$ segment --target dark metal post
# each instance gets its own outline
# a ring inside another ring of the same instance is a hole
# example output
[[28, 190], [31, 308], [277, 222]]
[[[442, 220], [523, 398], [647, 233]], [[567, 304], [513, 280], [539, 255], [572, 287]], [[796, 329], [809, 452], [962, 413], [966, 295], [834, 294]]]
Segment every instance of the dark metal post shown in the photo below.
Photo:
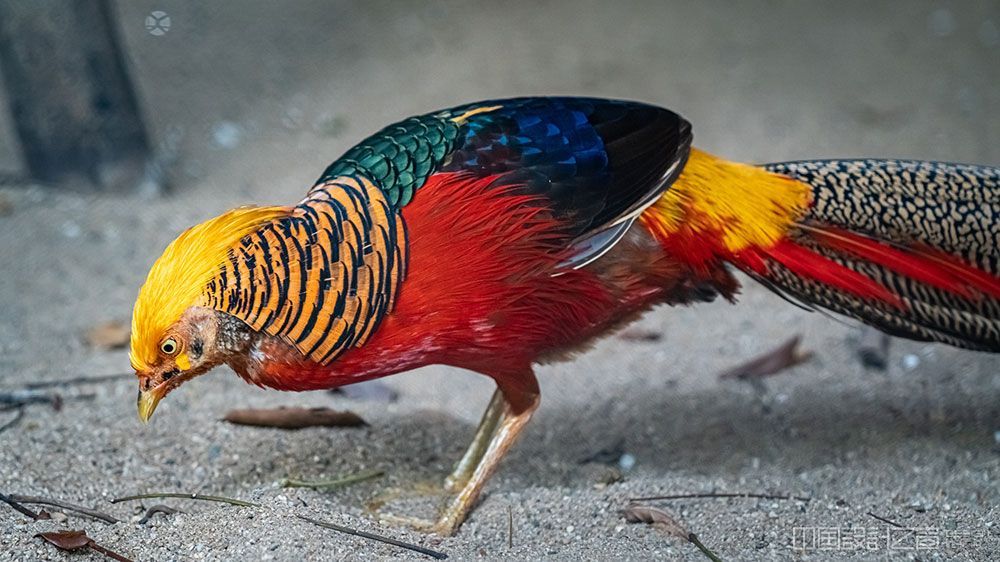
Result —
[[139, 178], [149, 154], [149, 145], [135, 94], [128, 76], [114, 15], [110, 0], [1, 0], [0, 5], [0, 69], [4, 74], [8, 100], [28, 171], [34, 179], [45, 182], [58, 182], [82, 177], [95, 186], [110, 187]]

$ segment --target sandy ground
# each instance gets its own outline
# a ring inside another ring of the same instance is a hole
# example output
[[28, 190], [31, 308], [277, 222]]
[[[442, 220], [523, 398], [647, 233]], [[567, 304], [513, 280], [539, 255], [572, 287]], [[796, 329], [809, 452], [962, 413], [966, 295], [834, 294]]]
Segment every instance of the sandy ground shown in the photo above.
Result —
[[[704, 559], [695, 548], [643, 525], [626, 525], [619, 513], [631, 496], [692, 492], [766, 492], [809, 496], [811, 501], [708, 499], [660, 502], [726, 560], [997, 559], [1000, 553], [1000, 360], [943, 346], [894, 341], [887, 372], [865, 371], [854, 356], [855, 326], [796, 309], [752, 284], [737, 307], [723, 303], [651, 312], [638, 326], [663, 336], [656, 343], [610, 338], [572, 362], [540, 368], [544, 406], [459, 535], [442, 540], [378, 524], [364, 505], [385, 490], [438, 480], [461, 452], [492, 389], [487, 379], [453, 369], [429, 368], [384, 380], [401, 395], [393, 404], [325, 393], [284, 394], [248, 387], [223, 368], [171, 394], [148, 427], [135, 419], [133, 380], [58, 389], [67, 402], [59, 413], [44, 405], [29, 406], [22, 421], [0, 435], [0, 490], [94, 505], [125, 521], [109, 525], [71, 515], [65, 523], [31, 521], [0, 505], [0, 560], [63, 560], [63, 555], [31, 535], [52, 528], [85, 528], [95, 539], [137, 560], [358, 560], [423, 557], [309, 525], [292, 517], [302, 513], [430, 546], [459, 559]], [[294, 202], [328, 162], [364, 135], [396, 118], [473, 99], [526, 94], [576, 94], [636, 98], [671, 106], [694, 123], [697, 146], [746, 161], [867, 155], [1000, 163], [1000, 5], [988, 2], [755, 2], [643, 3], [579, 2], [489, 3], [431, 2], [414, 12], [394, 2], [197, 3], [140, 0], [119, 5], [122, 29], [154, 137], [172, 160], [173, 190], [159, 198], [8, 186], [0, 192], [0, 392], [32, 381], [128, 371], [126, 352], [92, 350], [80, 335], [96, 321], [127, 320], [137, 288], [161, 248], [182, 229], [237, 204]], [[320, 405], [355, 410], [371, 424], [368, 428], [284, 431], [231, 426], [218, 420], [231, 406]], [[802, 334], [815, 359], [767, 381], [763, 389], [716, 378], [717, 373], [795, 334]], [[259, 509], [166, 499], [185, 512], [136, 525], [137, 504], [108, 504], [114, 496], [147, 491], [215, 493], [261, 502]], [[385, 470], [385, 478], [329, 493], [278, 487], [282, 477], [328, 478], [373, 469]], [[169, 13], [172, 27], [162, 37], [147, 34], [142, 19], [153, 9]], [[16, 143], [0, 133], [0, 170], [18, 170]], [[434, 499], [393, 501], [392, 511], [430, 514]], [[635, 462], [620, 483], [602, 484], [622, 455]], [[868, 511], [919, 532], [887, 540], [888, 527]], [[602, 462], [580, 462], [609, 449]]]

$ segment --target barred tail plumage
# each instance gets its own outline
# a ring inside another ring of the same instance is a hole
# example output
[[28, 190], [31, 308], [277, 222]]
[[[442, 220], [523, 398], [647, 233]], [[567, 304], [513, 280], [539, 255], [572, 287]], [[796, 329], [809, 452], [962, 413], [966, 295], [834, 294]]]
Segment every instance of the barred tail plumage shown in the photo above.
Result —
[[1000, 350], [1000, 168], [968, 165], [892, 160], [824, 160], [768, 164], [763, 169], [800, 181], [812, 188], [812, 202], [783, 238], [770, 247], [751, 249], [727, 260], [771, 288], [812, 307], [820, 307], [857, 318], [895, 335], [988, 351]]

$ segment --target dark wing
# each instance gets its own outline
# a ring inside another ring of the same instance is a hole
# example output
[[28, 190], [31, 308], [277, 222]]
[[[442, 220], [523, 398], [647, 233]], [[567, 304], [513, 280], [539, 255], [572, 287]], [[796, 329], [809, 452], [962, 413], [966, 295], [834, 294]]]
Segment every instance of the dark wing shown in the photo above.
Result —
[[652, 203], [671, 183], [687, 156], [691, 140], [690, 125], [670, 110], [633, 102], [578, 98], [526, 98], [483, 103], [451, 110], [450, 115], [460, 115], [481, 106], [498, 105], [498, 109], [470, 116], [463, 129], [461, 143], [440, 171], [468, 171], [478, 175], [504, 174], [504, 185], [523, 184], [526, 192], [543, 196], [549, 201], [556, 215], [564, 219], [576, 235], [597, 231]]
[[397, 209], [405, 205], [433, 172], [464, 172], [479, 177], [500, 175], [496, 185], [519, 186], [520, 192], [541, 196], [548, 201], [554, 215], [562, 220], [580, 252], [570, 263], [577, 268], [597, 257], [620, 238], [643, 209], [654, 202], [679, 174], [689, 152], [691, 140], [690, 125], [677, 114], [662, 108], [634, 102], [581, 98], [521, 98], [480, 102], [409, 119], [386, 128], [355, 147], [325, 171], [319, 183], [343, 175], [364, 175], [381, 187], [391, 205]]

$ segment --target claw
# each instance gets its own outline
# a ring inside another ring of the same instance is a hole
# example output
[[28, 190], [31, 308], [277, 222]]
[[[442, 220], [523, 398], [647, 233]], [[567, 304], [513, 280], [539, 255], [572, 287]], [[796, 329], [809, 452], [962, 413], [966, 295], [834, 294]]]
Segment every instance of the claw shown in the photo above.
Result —
[[394, 526], [408, 527], [419, 532], [426, 533], [434, 533], [438, 522], [418, 517], [405, 516], [401, 516], [393, 514], [380, 514], [378, 516], [380, 522], [387, 523]]
[[382, 490], [368, 501], [365, 506], [367, 511], [377, 514], [384, 506], [398, 499], [405, 499], [428, 496], [440, 496], [447, 495], [449, 492], [446, 487], [442, 487], [440, 483], [426, 482], [417, 482], [413, 486], [408, 488], [396, 487], [390, 487]]

